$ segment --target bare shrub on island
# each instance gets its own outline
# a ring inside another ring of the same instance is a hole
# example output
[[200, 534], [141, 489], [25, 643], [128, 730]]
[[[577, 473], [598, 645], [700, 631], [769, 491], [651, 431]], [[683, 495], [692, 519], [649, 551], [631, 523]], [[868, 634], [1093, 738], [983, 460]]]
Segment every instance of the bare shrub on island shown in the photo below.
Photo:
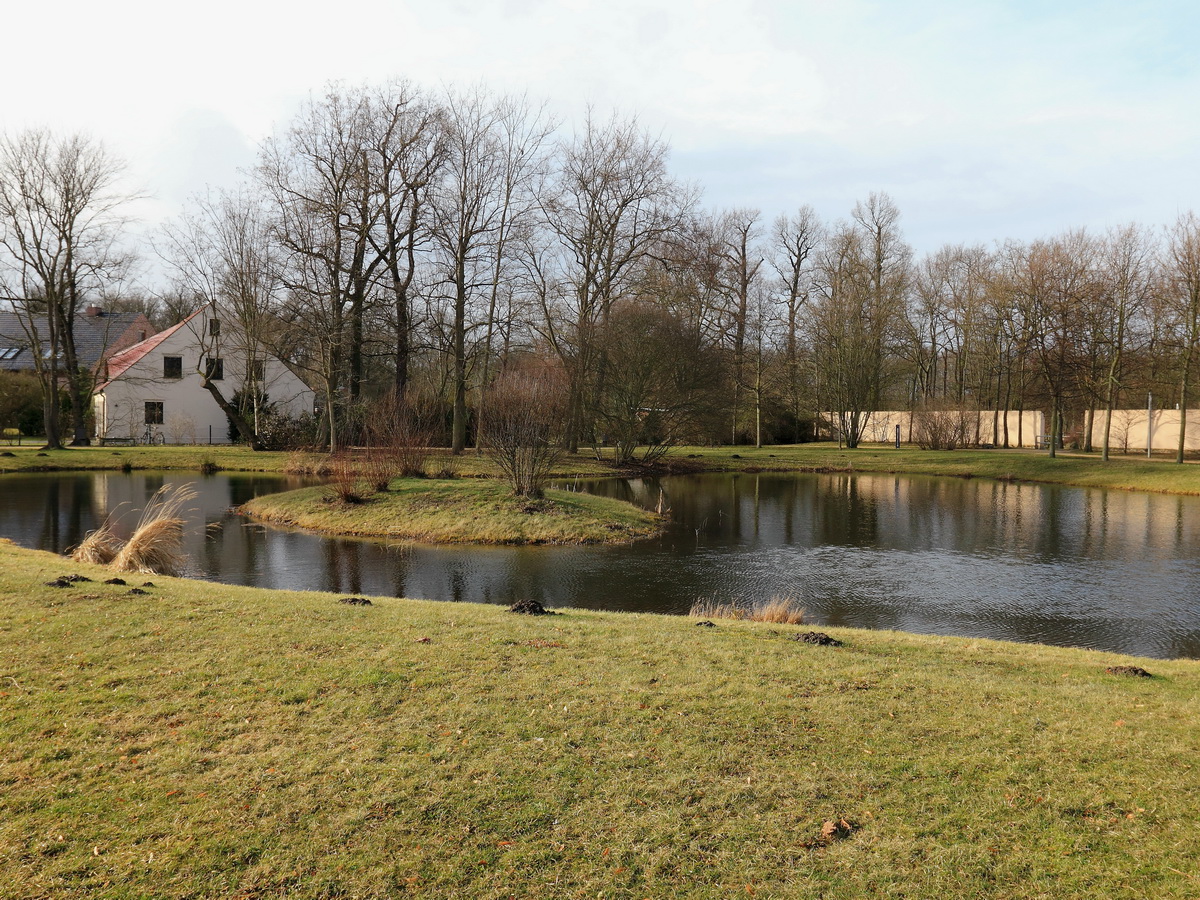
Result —
[[373, 492], [372, 488], [362, 470], [362, 465], [345, 451], [341, 451], [330, 456], [326, 469], [329, 479], [327, 487], [329, 492], [328, 496], [329, 500], [349, 504], [358, 504], [366, 501]]
[[490, 390], [490, 409], [480, 443], [486, 454], [501, 469], [517, 496], [542, 498], [544, 484], [563, 452], [562, 441], [566, 416], [566, 382], [559, 370], [546, 366], [510, 370], [497, 379]]
[[369, 476], [376, 490], [386, 491], [391, 477], [425, 477], [432, 444], [438, 431], [439, 409], [435, 402], [426, 397], [409, 395], [399, 396], [394, 391], [373, 404], [365, 426]]

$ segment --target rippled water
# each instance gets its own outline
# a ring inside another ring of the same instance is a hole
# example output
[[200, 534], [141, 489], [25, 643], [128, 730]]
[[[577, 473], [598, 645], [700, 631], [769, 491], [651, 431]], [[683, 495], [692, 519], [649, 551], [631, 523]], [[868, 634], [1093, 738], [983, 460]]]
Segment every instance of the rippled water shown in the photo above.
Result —
[[[978, 480], [860, 475], [740, 474], [596, 481], [573, 486], [653, 505], [661, 494], [671, 509], [672, 525], [662, 539], [615, 547], [424, 547], [329, 539], [254, 525], [231, 510], [249, 498], [299, 483], [268, 476], [220, 475], [194, 479], [201, 490], [188, 547], [196, 576], [236, 584], [505, 603], [529, 597], [551, 606], [684, 613], [698, 599], [798, 598], [813, 623], [985, 637], [1105, 649], [1156, 657], [1200, 657], [1200, 498], [1001, 483]], [[5, 476], [0, 481], [0, 534], [27, 546], [62, 552], [113, 509], [128, 522], [161, 484], [182, 478], [177, 473], [91, 474]]]

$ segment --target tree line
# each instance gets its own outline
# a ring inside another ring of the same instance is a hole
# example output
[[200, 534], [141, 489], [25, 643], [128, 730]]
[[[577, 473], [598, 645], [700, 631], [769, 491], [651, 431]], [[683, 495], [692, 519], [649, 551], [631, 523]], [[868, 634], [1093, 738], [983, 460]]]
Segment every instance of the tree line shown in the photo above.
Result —
[[[899, 209], [885, 193], [862, 198], [844, 220], [824, 221], [809, 205], [769, 222], [755, 209], [706, 210], [696, 189], [671, 173], [668, 144], [632, 119], [589, 113], [571, 130], [526, 99], [476, 90], [433, 92], [403, 80], [374, 85], [329, 87], [259, 148], [256, 164], [238, 187], [201, 194], [142, 251], [163, 259], [169, 281], [151, 290], [130, 288], [120, 161], [85, 137], [29, 131], [0, 139], [0, 250], [9, 305], [51, 322], [42, 361], [47, 436], [58, 441], [57, 385], [66, 383], [74, 440], [86, 441], [86, 384], [73, 360], [72, 319], [84, 301], [145, 311], [164, 325], [206, 305], [245, 336], [251, 355], [270, 352], [288, 361], [318, 393], [317, 440], [329, 449], [365, 442], [378, 411], [418, 417], [457, 452], [486, 441], [489, 417], [539, 379], [564, 447], [611, 446], [619, 460], [653, 459], [675, 443], [784, 443], [835, 434], [856, 447], [872, 410], [953, 408], [995, 412], [997, 444], [1015, 442], [1000, 411], [1043, 409], [1056, 436], [1076, 434], [1089, 450], [1094, 416], [1102, 416], [1103, 451], [1109, 450], [1108, 411], [1152, 396], [1181, 410], [1180, 460], [1200, 341], [1200, 220], [1188, 212], [1163, 229], [1130, 224], [1099, 234], [1080, 229], [1030, 242], [948, 246], [917, 258], [904, 238]], [[253, 443], [257, 417], [243, 408], [242, 425]], [[250, 389], [236, 403], [267, 402]]]

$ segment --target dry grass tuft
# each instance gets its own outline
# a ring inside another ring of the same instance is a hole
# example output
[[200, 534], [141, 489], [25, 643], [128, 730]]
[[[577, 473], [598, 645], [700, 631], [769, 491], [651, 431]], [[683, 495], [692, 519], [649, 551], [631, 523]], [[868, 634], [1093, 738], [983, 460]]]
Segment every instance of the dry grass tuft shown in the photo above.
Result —
[[109, 565], [121, 550], [122, 545], [120, 540], [113, 531], [111, 517], [106, 519], [98, 528], [88, 533], [80, 544], [72, 551], [70, 558], [74, 561], [99, 565]]
[[189, 484], [172, 486], [165, 485], [157, 491], [145, 508], [134, 533], [112, 560], [111, 567], [117, 571], [175, 576], [180, 574], [186, 559], [182, 551], [184, 520], [180, 514], [185, 503], [198, 497]]
[[710, 599], [698, 601], [690, 608], [689, 616], [705, 619], [719, 618], [793, 625], [803, 624], [805, 610], [794, 599], [775, 596], [768, 600], [749, 603], [739, 601], [725, 602]]

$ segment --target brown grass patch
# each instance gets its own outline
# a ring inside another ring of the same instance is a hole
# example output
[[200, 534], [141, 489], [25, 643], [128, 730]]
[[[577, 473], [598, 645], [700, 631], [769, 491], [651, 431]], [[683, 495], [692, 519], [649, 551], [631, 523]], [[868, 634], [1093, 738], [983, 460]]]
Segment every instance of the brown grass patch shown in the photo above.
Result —
[[803, 624], [805, 610], [794, 599], [775, 596], [770, 599], [748, 603], [741, 601], [723, 602], [715, 600], [704, 600], [694, 603], [689, 613], [690, 616], [703, 619], [719, 618], [793, 625]]

